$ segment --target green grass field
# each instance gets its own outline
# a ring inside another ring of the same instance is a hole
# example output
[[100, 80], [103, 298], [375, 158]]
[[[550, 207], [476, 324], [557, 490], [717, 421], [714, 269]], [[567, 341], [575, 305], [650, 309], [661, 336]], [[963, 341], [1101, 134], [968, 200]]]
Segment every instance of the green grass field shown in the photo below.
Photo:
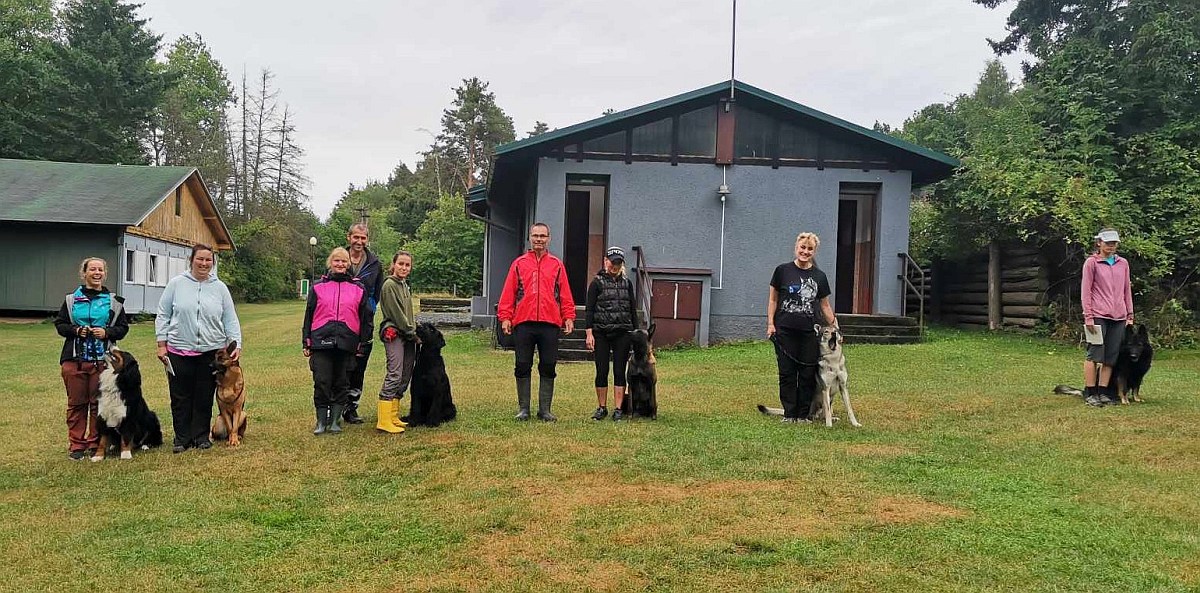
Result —
[[[133, 461], [73, 462], [66, 457], [65, 398], [56, 361], [61, 343], [50, 324], [0, 325], [0, 548], [4, 563], [1, 591], [1012, 591], [1200, 591], [1200, 351], [1159, 353], [1138, 405], [1090, 410], [1076, 399], [1049, 394], [1054, 383], [1079, 384], [1081, 349], [1036, 339], [934, 330], [924, 345], [847, 347], [855, 407], [864, 428], [785, 425], [756, 413], [755, 403], [777, 405], [773, 352], [764, 342], [659, 353], [660, 420], [617, 423], [587, 419], [595, 406], [591, 364], [560, 365], [554, 424], [516, 423], [511, 353], [492, 351], [481, 333], [451, 335], [446, 357], [461, 418], [443, 427], [386, 436], [365, 423], [339, 436], [312, 436], [311, 377], [299, 350], [300, 304], [241, 306], [251, 426], [243, 446], [171, 455], [168, 447], [140, 454]], [[142, 323], [121, 343], [153, 371], [153, 324]], [[145, 391], [171, 434], [163, 374], [147, 371]], [[367, 387], [378, 389], [383, 365], [381, 351], [371, 362]], [[364, 408], [371, 423], [375, 410], [369, 391]]]

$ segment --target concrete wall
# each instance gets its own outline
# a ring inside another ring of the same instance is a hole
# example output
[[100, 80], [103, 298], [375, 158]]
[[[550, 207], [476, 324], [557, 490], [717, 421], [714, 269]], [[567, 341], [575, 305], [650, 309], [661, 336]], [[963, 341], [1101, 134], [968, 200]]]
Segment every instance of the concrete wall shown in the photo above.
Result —
[[567, 174], [610, 175], [608, 243], [624, 247], [643, 246], [649, 267], [712, 268], [710, 338], [711, 342], [764, 336], [768, 282], [774, 267], [793, 258], [794, 237], [801, 231], [816, 232], [824, 243], [816, 261], [834, 283], [836, 230], [839, 188], [841, 182], [880, 183], [881, 187], [874, 307], [877, 313], [899, 314], [899, 261], [895, 254], [907, 250], [911, 177], [909, 172], [865, 171], [852, 169], [778, 168], [744, 165], [729, 167], [725, 180], [731, 190], [725, 206], [724, 248], [721, 231], [722, 205], [715, 191], [722, 182], [722, 168], [712, 165], [603, 161], [541, 160], [538, 166], [536, 207], [532, 219], [547, 222], [552, 228], [551, 252], [560, 253]]

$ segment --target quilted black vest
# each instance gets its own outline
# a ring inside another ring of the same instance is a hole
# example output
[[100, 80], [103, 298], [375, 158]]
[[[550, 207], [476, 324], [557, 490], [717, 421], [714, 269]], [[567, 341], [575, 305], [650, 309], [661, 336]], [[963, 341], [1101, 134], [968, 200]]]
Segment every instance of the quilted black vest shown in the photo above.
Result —
[[627, 277], [618, 277], [614, 278], [607, 274], [601, 273], [596, 275], [596, 282], [599, 282], [600, 291], [597, 297], [593, 320], [593, 329], [599, 331], [634, 330], [634, 312], [632, 308], [632, 283]]

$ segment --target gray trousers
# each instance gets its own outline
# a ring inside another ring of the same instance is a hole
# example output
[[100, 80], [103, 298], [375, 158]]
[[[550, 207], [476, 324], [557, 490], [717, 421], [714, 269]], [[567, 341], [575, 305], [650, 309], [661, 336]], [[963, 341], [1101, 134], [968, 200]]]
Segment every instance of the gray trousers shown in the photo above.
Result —
[[390, 342], [383, 342], [386, 356], [386, 371], [378, 399], [385, 400], [400, 399], [408, 388], [411, 381], [415, 360], [417, 342], [409, 342], [400, 337]]

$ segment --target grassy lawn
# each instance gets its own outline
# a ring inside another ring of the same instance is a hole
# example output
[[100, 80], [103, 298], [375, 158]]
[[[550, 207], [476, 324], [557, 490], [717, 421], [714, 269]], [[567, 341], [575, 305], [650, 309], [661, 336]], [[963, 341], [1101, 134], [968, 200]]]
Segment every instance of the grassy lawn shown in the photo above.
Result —
[[[484, 334], [451, 335], [446, 355], [461, 418], [445, 427], [384, 436], [366, 423], [338, 436], [312, 437], [311, 377], [298, 348], [301, 304], [241, 306], [251, 423], [244, 446], [172, 455], [168, 447], [139, 455], [132, 461], [72, 462], [66, 458], [65, 399], [56, 361], [61, 343], [50, 324], [0, 326], [0, 552], [6, 566], [1, 591], [798, 591], [1200, 591], [1200, 352], [1163, 353], [1148, 376], [1142, 405], [1089, 409], [1076, 399], [1049, 394], [1054, 383], [1079, 383], [1081, 350], [1035, 339], [934, 330], [925, 345], [848, 347], [854, 405], [865, 428], [784, 425], [756, 413], [755, 403], [777, 405], [773, 356], [766, 342], [659, 353], [659, 421], [593, 422], [592, 365], [560, 365], [555, 425], [516, 423], [511, 354], [490, 350]], [[153, 324], [137, 324], [123, 344], [153, 370]], [[169, 431], [169, 409], [163, 375], [146, 372], [146, 394]], [[378, 389], [384, 364], [378, 351], [368, 373], [368, 387]]]

